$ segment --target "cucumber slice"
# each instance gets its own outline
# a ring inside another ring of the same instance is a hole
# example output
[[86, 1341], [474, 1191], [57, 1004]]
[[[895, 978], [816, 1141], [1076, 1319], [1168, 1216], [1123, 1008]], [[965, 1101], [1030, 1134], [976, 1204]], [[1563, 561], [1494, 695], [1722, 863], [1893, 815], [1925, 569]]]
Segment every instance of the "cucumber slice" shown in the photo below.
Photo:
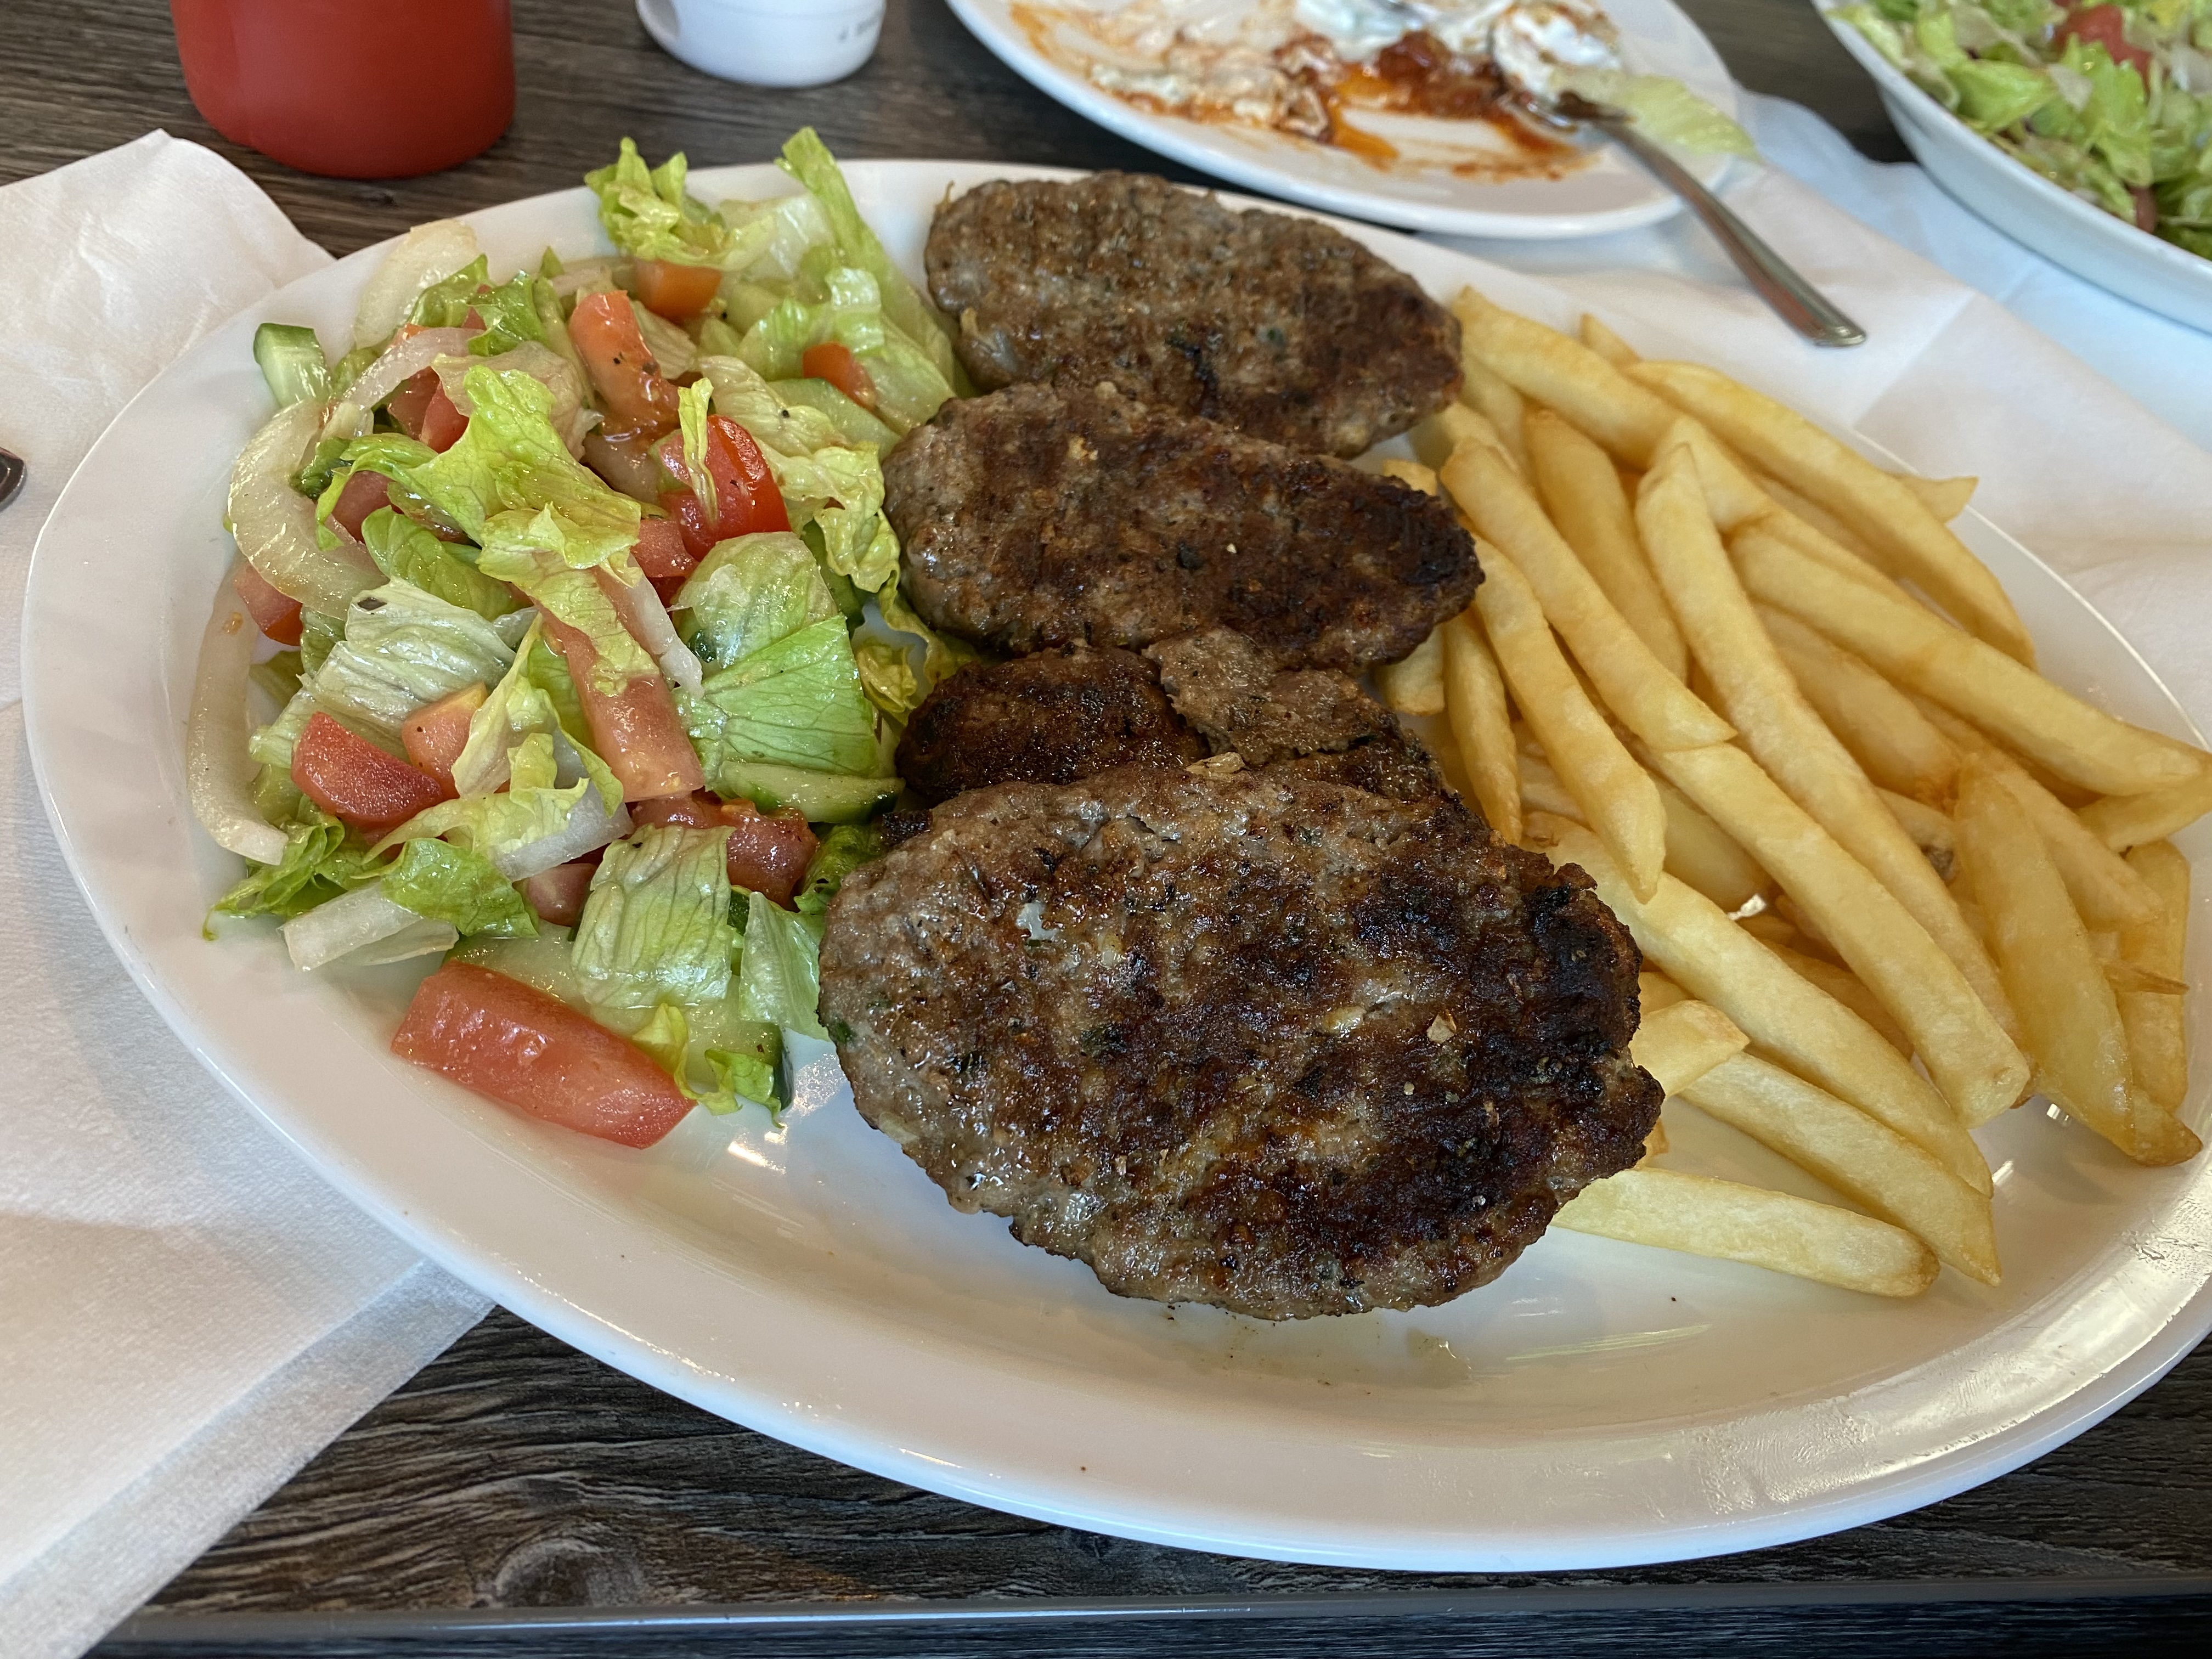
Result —
[[257, 329], [252, 351], [280, 409], [304, 400], [321, 401], [330, 395], [331, 375], [323, 349], [314, 330], [302, 326], [264, 323]]
[[796, 807], [811, 823], [860, 823], [890, 806], [901, 787], [897, 777], [854, 777], [775, 763], [732, 760], [725, 763], [714, 785], [724, 797], [744, 797], [766, 813]]

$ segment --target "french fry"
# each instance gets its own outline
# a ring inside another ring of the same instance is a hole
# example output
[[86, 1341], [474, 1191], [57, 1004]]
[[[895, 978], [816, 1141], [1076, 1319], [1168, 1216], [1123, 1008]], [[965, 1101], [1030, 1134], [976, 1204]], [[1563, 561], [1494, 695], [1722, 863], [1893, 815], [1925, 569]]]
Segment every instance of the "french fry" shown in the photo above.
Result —
[[1465, 772], [1482, 813], [1493, 831], [1506, 842], [1519, 842], [1522, 831], [1522, 812], [1517, 768], [1516, 739], [1499, 667], [1479, 621], [1467, 612], [1442, 623], [1443, 687], [1447, 720]]
[[1934, 1087], [1892, 1044], [1834, 998], [1790, 970], [1770, 949], [1686, 884], [1668, 878], [1647, 903], [1634, 897], [1617, 863], [1589, 830], [1557, 818], [1531, 817], [1529, 831], [1555, 864], [1577, 863], [1592, 878], [1599, 896], [1629, 928], [1647, 960], [1691, 994], [1725, 1012], [1762, 1052], [1880, 1120], [1936, 1157], [1943, 1165], [1978, 1192], [1990, 1190], [1986, 1160]]
[[1808, 702], [1879, 787], [1934, 805], [1948, 804], [1955, 781], [1959, 753], [1912, 701], [1869, 666], [1794, 617], [1768, 605], [1759, 605], [1759, 618]]
[[1765, 866], [1905, 1031], [1943, 1096], [1969, 1126], [1984, 1122], [2017, 1103], [2029, 1079], [2029, 1065], [1990, 1007], [1946, 952], [1893, 894], [1741, 750], [1718, 744], [1704, 750], [1658, 752], [1656, 759], [1664, 775], [1702, 807]]
[[[1665, 871], [1701, 893], [1727, 912], [1739, 908], [1771, 885], [1763, 870], [1686, 797], [1662, 781], [1654, 779], [1667, 816]], [[1523, 810], [1546, 811], [1582, 823], [1581, 809], [1545, 759], [1523, 753], [1518, 762]]]
[[1417, 424], [1409, 435], [1419, 463], [1431, 468], [1439, 467], [1462, 443], [1474, 442], [1491, 447], [1511, 465], [1511, 455], [1505, 447], [1504, 437], [1485, 416], [1463, 403], [1453, 402]]
[[1526, 579], [1550, 625], [1558, 630], [1605, 704], [1627, 727], [1657, 749], [1690, 747], [1725, 741], [1733, 730], [1672, 674], [1628, 623], [1548, 520], [1535, 497], [1502, 458], [1480, 444], [1457, 447], [1442, 471], [1443, 483], [1486, 544], [1502, 550]]
[[1524, 475], [1528, 467], [1523, 431], [1527, 407], [1520, 393], [1479, 358], [1463, 351], [1460, 401], [1480, 413], [1497, 432], [1510, 459]]
[[1800, 951], [1789, 945], [1769, 939], [1762, 940], [1791, 969], [1857, 1014], [1902, 1054], [1910, 1055], [1910, 1040], [1867, 988], [1848, 969]]
[[1671, 1170], [1635, 1168], [1594, 1182], [1558, 1212], [1553, 1224], [1571, 1231], [1752, 1265], [1840, 1287], [1897, 1298], [1923, 1293], [1940, 1271], [1937, 1257], [1909, 1232], [1873, 1218], [1778, 1192]]
[[1651, 1160], [1666, 1153], [1669, 1149], [1669, 1139], [1663, 1119], [1655, 1123], [1644, 1143], [1643, 1157], [1638, 1160], [1638, 1167], [1643, 1167], [1650, 1164]]
[[1763, 516], [1730, 523], [1716, 512], [1716, 521], [1734, 539], [1739, 533], [1759, 530], [1793, 547], [1806, 556], [1901, 604], [1909, 605], [1949, 626], [1956, 626], [1881, 569], [1786, 509], [1775, 506]]
[[1874, 552], [1848, 525], [1818, 504], [1771, 475], [1753, 474], [1760, 489], [1779, 507], [1869, 565], [1879, 568]]
[[2092, 801], [2076, 809], [2081, 822], [2108, 847], [2118, 853], [2167, 837], [2212, 811], [2212, 764], [2207, 764], [2182, 783], [2154, 792], [2133, 795], [2114, 796]]
[[1665, 1096], [1677, 1095], [1723, 1062], [1741, 1053], [1749, 1040], [1723, 1012], [1703, 1002], [1685, 1000], [1659, 1011], [1646, 1012], [1631, 1042], [1631, 1058], [1658, 1082]]
[[1979, 483], [1976, 477], [1960, 477], [1941, 479], [1928, 479], [1908, 474], [1897, 474], [1897, 477], [1935, 518], [1948, 524], [1966, 509]]
[[1646, 969], [1639, 973], [1639, 1002], [1643, 1016], [1648, 1017], [1662, 1010], [1690, 1000], [1688, 993], [1663, 975]]
[[1755, 530], [1737, 538], [1732, 547], [1744, 585], [1754, 596], [1796, 617], [1854, 653], [1892, 680], [1956, 713], [2076, 784], [2108, 794], [2139, 793], [2192, 781], [2208, 757], [2171, 740], [2117, 720], [2068, 693], [1992, 647], [1950, 628], [1917, 607], [1895, 601], [1817, 563], [1786, 544]]
[[[2191, 877], [2187, 860], [2169, 842], [2160, 840], [2130, 851], [2128, 863], [2157, 894], [2160, 905], [2153, 918], [2121, 931], [2119, 944], [2122, 960], [2176, 981], [2184, 978]], [[2154, 1102], [2168, 1112], [2179, 1111], [2187, 1094], [2188, 1061], [2183, 998], [2177, 995], [2131, 992], [2118, 994], [2118, 1004], [2138, 1081]]]
[[1582, 343], [1617, 368], [1624, 368], [1641, 360], [1638, 353], [1613, 331], [1591, 313], [1583, 313], [1578, 322], [1578, 335]]
[[1415, 650], [1402, 660], [1374, 670], [1375, 683], [1386, 705], [1397, 713], [1426, 717], [1446, 712], [1444, 668], [1444, 625], [1436, 628]]
[[1472, 288], [1464, 289], [1452, 307], [1462, 327], [1462, 356], [1480, 361], [1525, 396], [1555, 410], [1616, 456], [1638, 467], [1646, 465], [1678, 414], [1670, 403], [1630, 379], [1598, 354], [1573, 338], [1492, 303]]
[[2118, 1002], [2044, 841], [1983, 755], [1967, 755], [1962, 764], [1956, 811], [1960, 855], [1986, 916], [1999, 964], [2024, 1022], [2040, 1087], [2061, 1108], [2137, 1162], [2155, 1165], [2180, 1162], [2201, 1149], [2197, 1137], [2154, 1103], [2136, 1080]]
[[1690, 451], [1677, 447], [1648, 472], [1638, 503], [1638, 525], [1656, 573], [1696, 658], [1713, 678], [1723, 707], [1758, 763], [1843, 849], [1874, 875], [1952, 962], [2002, 1028], [2010, 1024], [2010, 1013], [1994, 964], [1961, 916], [1943, 882], [1850, 754], [1806, 701], [1750, 605], [1710, 517]]
[[2033, 664], [2033, 644], [2001, 584], [1911, 490], [1797, 413], [1714, 370], [1694, 364], [1646, 362], [1635, 366], [1628, 376], [1685, 410], [1750, 461], [1832, 511], [1879, 552], [1890, 574], [1916, 581], [1975, 635], [2021, 662]]
[[1978, 754], [2042, 837], [2086, 927], [2094, 929], [2116, 929], [2152, 919], [2159, 910], [2159, 896], [2128, 863], [2104, 844], [2083, 822], [2010, 757], [1970, 724], [1939, 708], [1930, 707], [1927, 716], [1960, 751]]
[[1910, 838], [1922, 851], [1940, 876], [1948, 879], [1955, 853], [1955, 827], [1948, 814], [1914, 798], [1886, 789], [1878, 789], [1880, 798]]
[[1679, 679], [1687, 675], [1687, 649], [1638, 544], [1630, 499], [1609, 457], [1595, 443], [1552, 411], [1539, 409], [1529, 411], [1525, 429], [1529, 476], [1553, 525], [1603, 591], [1668, 671]]
[[1679, 1092], [1692, 1104], [1759, 1141], [1882, 1218], [1914, 1234], [1935, 1250], [1939, 1259], [1986, 1285], [2002, 1281], [1989, 1197], [1966, 1187], [1925, 1151], [1858, 1109], [1770, 1062], [1748, 1054], [1729, 1057], [1684, 1085]]
[[1441, 485], [1434, 470], [1419, 461], [1396, 458], [1386, 458], [1381, 462], [1379, 470], [1383, 476], [1393, 477], [1431, 496], [1441, 495]]
[[1481, 550], [1486, 579], [1477, 591], [1477, 605], [1493, 653], [1514, 699], [1589, 824], [1620, 861], [1634, 891], [1648, 896], [1657, 886], [1665, 860], [1665, 811], [1655, 782], [1631, 755], [1575, 679], [1533, 591], [1514, 562], [1487, 545]]
[[1794, 925], [1773, 908], [1769, 908], [1736, 920], [1736, 925], [1764, 943], [1800, 951], [1804, 950], [1808, 942]]

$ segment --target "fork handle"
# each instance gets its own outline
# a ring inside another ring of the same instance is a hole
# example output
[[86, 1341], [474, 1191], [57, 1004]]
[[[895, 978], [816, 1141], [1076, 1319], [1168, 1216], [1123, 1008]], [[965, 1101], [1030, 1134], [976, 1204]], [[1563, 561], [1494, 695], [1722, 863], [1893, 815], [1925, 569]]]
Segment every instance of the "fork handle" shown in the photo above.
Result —
[[1629, 150], [1659, 180], [1681, 197], [1716, 239], [1756, 291], [1784, 320], [1812, 343], [1826, 348], [1862, 345], [1868, 337], [1863, 329], [1832, 303], [1667, 152], [1637, 131], [1629, 120], [1601, 118], [1591, 122]]

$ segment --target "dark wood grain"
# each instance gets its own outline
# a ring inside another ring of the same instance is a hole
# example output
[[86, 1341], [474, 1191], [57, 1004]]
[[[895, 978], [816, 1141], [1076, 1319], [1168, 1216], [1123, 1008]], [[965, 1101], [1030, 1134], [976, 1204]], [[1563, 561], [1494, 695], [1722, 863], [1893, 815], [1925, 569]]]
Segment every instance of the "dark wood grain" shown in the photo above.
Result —
[[[2014, 1475], [1899, 1519], [1779, 1550], [1561, 1580], [1379, 1575], [1185, 1553], [1022, 1521], [857, 1473], [708, 1417], [499, 1313], [371, 1413], [164, 1590], [112, 1652], [648, 1653], [933, 1654], [1618, 1653], [2203, 1651], [2212, 1547], [2212, 1347], [2105, 1425]], [[623, 0], [514, 0], [520, 99], [514, 129], [481, 158], [431, 179], [364, 184], [312, 179], [216, 136], [185, 97], [163, 0], [0, 0], [0, 181], [39, 173], [161, 128], [214, 147], [258, 179], [307, 234], [341, 254], [425, 219], [568, 185], [630, 133], [653, 155], [681, 147], [700, 165], [764, 160], [794, 127], [811, 123], [843, 156], [920, 155], [1145, 167], [1192, 177], [1060, 109], [995, 63], [936, 0], [893, 0], [881, 50], [862, 74], [835, 88], [773, 94], [712, 81], [658, 52]], [[1808, 104], [1878, 160], [1905, 155], [1870, 87], [1802, 0], [1683, 0], [1747, 86]], [[1087, 1617], [1041, 1626], [668, 1630], [623, 1642], [607, 1632], [433, 1631], [422, 1621], [465, 1609], [707, 1607], [886, 1609], [1085, 1603]], [[1099, 1603], [1154, 1607], [1144, 1618], [1100, 1620]], [[1208, 1619], [1162, 1623], [1160, 1606], [1210, 1608]], [[1322, 1624], [1289, 1598], [1317, 1598], [1342, 1616]], [[1497, 1594], [1551, 1596], [1501, 1610]], [[1776, 1595], [1826, 1597], [1818, 1606], [1779, 1605]], [[303, 1613], [331, 1621], [302, 1634]]]

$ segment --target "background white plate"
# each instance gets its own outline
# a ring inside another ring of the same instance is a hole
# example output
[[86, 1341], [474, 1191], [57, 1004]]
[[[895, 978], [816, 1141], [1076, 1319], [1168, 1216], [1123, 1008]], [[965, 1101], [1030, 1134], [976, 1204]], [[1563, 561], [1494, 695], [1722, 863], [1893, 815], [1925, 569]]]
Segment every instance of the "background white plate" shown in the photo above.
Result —
[[[1382, 170], [1347, 152], [1272, 131], [1196, 122], [1152, 113], [1098, 88], [1041, 55], [1012, 15], [1013, 0], [948, 0], [956, 14], [996, 56], [1048, 95], [1123, 137], [1217, 177], [1325, 210], [1407, 228], [1471, 236], [1558, 240], [1628, 230], [1659, 222], [1679, 210], [1681, 203], [1617, 148], [1607, 146], [1587, 165], [1561, 179], [1485, 183], [1437, 170], [1408, 173]], [[1671, 0], [1606, 0], [1606, 9], [1622, 30], [1625, 57], [1634, 70], [1675, 76], [1731, 117], [1737, 113], [1735, 88], [1717, 52]], [[1684, 164], [1711, 188], [1729, 165], [1726, 156], [1685, 157]]]
[[[110, 941], [159, 1011], [208, 1066], [345, 1193], [426, 1253], [552, 1333], [681, 1397], [813, 1450], [933, 1490], [1042, 1518], [1170, 1543], [1287, 1559], [1433, 1570], [1588, 1568], [1765, 1546], [1889, 1516], [2005, 1471], [2092, 1423], [2154, 1379], [2212, 1325], [2212, 1170], [2134, 1169], [2088, 1134], [2023, 1109], [1988, 1130], [2007, 1282], [1990, 1291], [1947, 1272], [1927, 1297], [1902, 1304], [1591, 1237], [1549, 1235], [1494, 1285], [1441, 1309], [1280, 1325], [1113, 1298], [1080, 1267], [1012, 1243], [1001, 1220], [963, 1215], [854, 1109], [831, 1060], [808, 1068], [782, 1125], [700, 1114], [643, 1154], [539, 1125], [391, 1059], [386, 1045], [421, 964], [318, 980], [294, 972], [272, 935], [201, 940], [203, 908], [239, 872], [189, 821], [179, 757], [197, 641], [231, 546], [219, 523], [228, 465], [269, 405], [248, 345], [260, 320], [309, 321], [338, 342], [379, 248], [307, 277], [222, 328], [142, 392], [91, 452], [45, 529], [29, 581], [24, 663], [30, 746], [57, 833]], [[1966, 531], [2014, 594], [2055, 676], [2131, 718], [2183, 735], [2187, 725], [2130, 650], [2039, 563], [1984, 523]], [[847, 169], [860, 207], [911, 270], [933, 204], [950, 189], [1044, 171], [967, 164], [863, 162]], [[579, 189], [470, 216], [495, 266], [599, 246], [591, 198]], [[1544, 285], [1391, 233], [1346, 228], [1443, 296], [1472, 280], [1503, 302], [1565, 323], [1573, 309]], [[1818, 1191], [1749, 1141], [1671, 1111], [1684, 1164]], [[763, 167], [694, 174], [704, 194], [775, 195], [787, 183]], [[2191, 977], [2212, 981], [2212, 927], [2192, 938]]]
[[1964, 124], [1887, 60], [1856, 30], [1815, 2], [1832, 32], [1875, 82], [1883, 103], [1915, 157], [1942, 189], [2006, 234], [2094, 284], [2193, 327], [2212, 332], [2212, 262], [2115, 217], [2042, 177]]

